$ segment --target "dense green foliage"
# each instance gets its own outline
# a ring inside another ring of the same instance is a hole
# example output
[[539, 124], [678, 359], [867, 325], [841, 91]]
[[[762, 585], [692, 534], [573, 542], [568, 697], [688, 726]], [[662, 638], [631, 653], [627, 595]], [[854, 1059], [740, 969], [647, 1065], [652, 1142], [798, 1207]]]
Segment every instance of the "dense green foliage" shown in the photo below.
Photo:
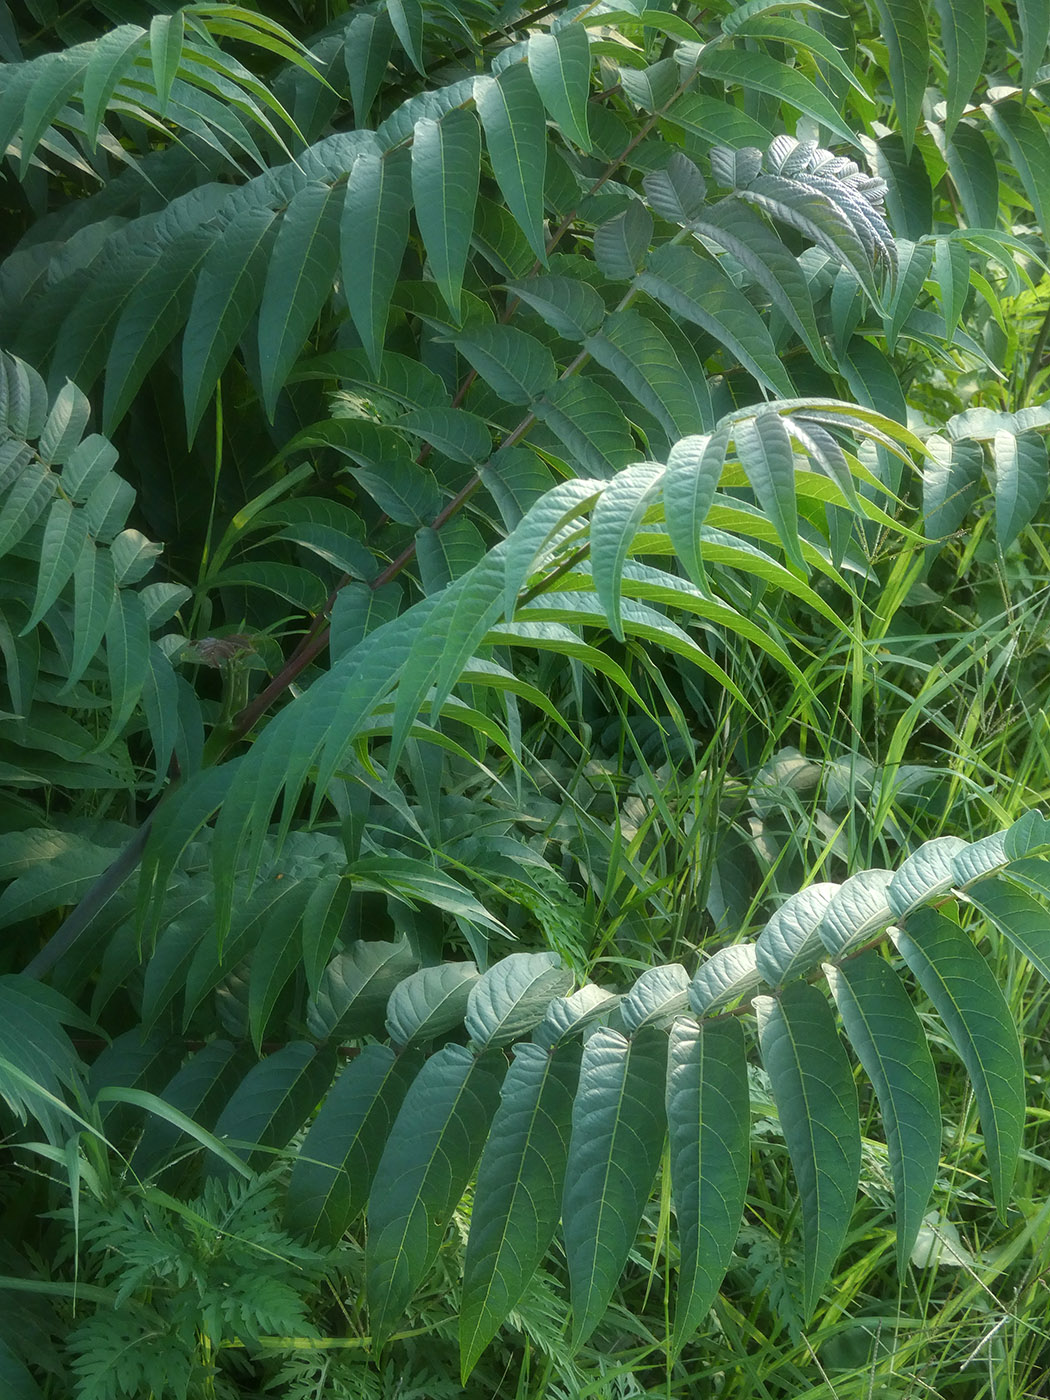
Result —
[[1050, 0], [856, 0], [523, 8], [484, 0], [234, 5], [32, 0], [25, 24], [0, 16], [0, 654], [0, 929], [0, 1385], [21, 1397], [748, 1396], [1041, 1395], [1050, 1377], [1045, 1032], [1050, 972], [1045, 609], [1047, 454]]

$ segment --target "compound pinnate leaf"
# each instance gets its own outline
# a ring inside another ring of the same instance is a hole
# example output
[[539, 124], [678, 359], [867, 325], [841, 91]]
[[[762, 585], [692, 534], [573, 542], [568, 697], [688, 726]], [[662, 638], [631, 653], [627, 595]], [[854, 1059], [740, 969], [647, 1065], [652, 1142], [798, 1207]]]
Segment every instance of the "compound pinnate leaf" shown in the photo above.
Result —
[[601, 1027], [590, 1036], [584, 1048], [579, 1085], [573, 1107], [572, 1127], [562, 1213], [573, 1313], [572, 1347], [581, 1346], [602, 1318], [625, 1263], [656, 1175], [667, 1130], [663, 1102], [667, 1057], [667, 1035], [650, 1028], [629, 1041], [616, 1031]]
[[803, 1228], [804, 1313], [809, 1317], [821, 1296], [845, 1241], [856, 1198], [860, 1167], [861, 1145], [857, 1098], [852, 1069], [840, 1040], [825, 996], [808, 982], [789, 982], [777, 998], [761, 996], [754, 999], [763, 1062], [769, 1076], [800, 1194]]
[[936, 1073], [925, 1031], [897, 976], [879, 953], [871, 950], [825, 970], [848, 1037], [878, 1095], [893, 1177], [897, 1217], [897, 1253], [899, 1269], [903, 1272], [923, 1221], [936, 1176], [940, 1147], [940, 1106]]
[[969, 1076], [977, 1102], [995, 1200], [1000, 1216], [1005, 1219], [1022, 1139], [1025, 1106], [1023, 1065], [1017, 1030], [1008, 1005], [988, 965], [965, 932], [953, 920], [930, 908], [919, 908], [909, 917], [907, 930], [892, 931], [893, 941], [945, 1024]]
[[671, 1182], [678, 1228], [680, 1257], [674, 1337], [677, 1349], [688, 1340], [710, 1307], [729, 1265], [743, 1213], [749, 1174], [750, 1144], [750, 1107], [743, 1032], [737, 1019], [701, 1025], [682, 1018], [671, 1026], [666, 1101], [669, 1130]]
[[551, 1241], [559, 1220], [568, 1151], [573, 1098], [579, 1076], [581, 1049], [578, 1044], [564, 1045], [550, 1052], [537, 1045], [519, 1045], [501, 1088], [501, 1098], [480, 1163], [465, 1262], [460, 1318], [461, 1363], [464, 1382], [507, 1314], [515, 1308]]
[[471, 986], [464, 1025], [473, 1043], [480, 1048], [495, 1048], [507, 1044], [530, 1030], [541, 1021], [551, 1000], [566, 993], [572, 987], [573, 977], [556, 952], [513, 954], [499, 961]]
[[366, 1263], [366, 1289], [373, 1334], [380, 1345], [389, 1335], [436, 1256], [447, 1225], [478, 1160], [496, 1110], [506, 1060], [496, 1051], [478, 1058], [463, 1046], [448, 1044], [427, 1061], [408, 1090], [380, 1160], [369, 1205]]

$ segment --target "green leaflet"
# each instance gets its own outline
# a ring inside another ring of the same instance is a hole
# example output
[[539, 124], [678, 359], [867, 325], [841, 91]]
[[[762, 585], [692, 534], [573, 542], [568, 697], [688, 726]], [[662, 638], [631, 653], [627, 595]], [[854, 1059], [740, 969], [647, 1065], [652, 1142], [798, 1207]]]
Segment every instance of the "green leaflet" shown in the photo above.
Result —
[[655, 324], [637, 311], [630, 308], [612, 313], [606, 318], [599, 333], [586, 337], [584, 347], [590, 355], [620, 381], [641, 405], [656, 417], [671, 444], [690, 433], [702, 431], [708, 406], [700, 390], [693, 383], [667, 338]]
[[411, 162], [411, 179], [416, 218], [433, 275], [457, 324], [461, 314], [461, 286], [471, 238], [480, 174], [481, 136], [476, 116], [456, 107], [436, 121], [426, 116], [415, 123]]
[[1032, 110], [1014, 98], [995, 104], [986, 104], [983, 109], [992, 127], [1004, 142], [1042, 228], [1050, 227], [1050, 142], [1044, 129]]
[[375, 14], [360, 13], [355, 16], [347, 30], [344, 48], [344, 60], [349, 80], [355, 120], [357, 128], [367, 128], [370, 109], [383, 80], [393, 42], [393, 31], [388, 12], [384, 9]]
[[125, 727], [140, 697], [147, 673], [150, 642], [143, 604], [139, 594], [129, 589], [116, 591], [105, 627], [106, 649], [112, 709], [108, 733], [102, 743], [103, 747]]
[[[232, 1041], [220, 1039], [210, 1042], [182, 1065], [167, 1083], [159, 1097], [167, 1104], [206, 1129], [212, 1125], [219, 1110], [243, 1076], [242, 1052]], [[148, 1174], [173, 1153], [181, 1138], [179, 1127], [174, 1123], [153, 1115], [147, 1121], [134, 1153], [134, 1168], [143, 1176]]]
[[998, 226], [999, 206], [999, 178], [997, 165], [986, 137], [981, 129], [963, 121], [955, 129], [951, 140], [945, 144], [949, 175], [958, 193], [969, 228], [994, 229]]
[[915, 243], [902, 239], [898, 241], [898, 275], [884, 324], [888, 349], [892, 354], [902, 329], [914, 309], [930, 271], [933, 258], [933, 249], [927, 244]]
[[346, 1066], [326, 1096], [320, 1110], [297, 1153], [288, 1186], [286, 1220], [288, 1227], [334, 1245], [365, 1208], [383, 1150], [410, 1083], [420, 1068], [420, 1056], [411, 1054], [396, 1056], [389, 1047], [370, 1043]]
[[209, 249], [199, 273], [182, 342], [183, 389], [188, 437], [191, 444], [219, 379], [262, 298], [268, 260], [271, 255], [276, 227], [276, 214], [268, 208], [249, 208], [232, 218]]
[[557, 378], [557, 368], [549, 349], [532, 336], [511, 325], [473, 326], [469, 333], [456, 337], [454, 343], [461, 354], [506, 402], [526, 406], [553, 386]]
[[436, 1256], [447, 1225], [479, 1158], [496, 1108], [505, 1062], [497, 1051], [478, 1058], [463, 1046], [448, 1044], [428, 1060], [408, 1090], [380, 1160], [369, 1206], [366, 1263], [368, 1304], [373, 1336], [380, 1346], [390, 1334]]
[[835, 134], [839, 139], [852, 146], [858, 145], [856, 135], [844, 121], [834, 106], [813, 83], [799, 71], [775, 60], [761, 51], [718, 48], [707, 46], [698, 58], [699, 71], [707, 77], [768, 94], [808, 115]]
[[664, 245], [649, 254], [645, 270], [636, 277], [636, 285], [676, 314], [700, 326], [726, 347], [757, 380], [775, 394], [791, 396], [794, 390], [778, 356], [765, 324], [746, 297], [735, 288], [717, 264], [682, 246]]
[[695, 232], [713, 240], [740, 261], [797, 331], [818, 362], [828, 368], [829, 362], [819, 332], [808, 282], [798, 262], [777, 234], [772, 230], [739, 199], [730, 196], [703, 210], [691, 223]]
[[[307, 1027], [317, 1040], [343, 1036], [357, 1040], [382, 1033], [387, 1005], [393, 992], [415, 969], [418, 961], [405, 939], [396, 942], [355, 940], [345, 951], [337, 953], [326, 966], [317, 989], [307, 1005]], [[350, 879], [340, 883], [348, 890], [351, 886]]]
[[766, 412], [734, 424], [733, 435], [737, 455], [753, 489], [759, 504], [774, 524], [789, 561], [805, 574], [805, 566], [799, 542], [795, 481], [794, 453], [791, 438], [780, 414]]
[[606, 277], [615, 280], [630, 280], [642, 266], [652, 242], [653, 228], [652, 217], [640, 201], [632, 200], [624, 211], [603, 223], [594, 231], [593, 248], [595, 261]]
[[533, 34], [528, 43], [528, 64], [532, 79], [546, 109], [565, 136], [585, 152], [590, 152], [591, 146], [588, 124], [588, 106], [591, 61], [588, 35], [582, 25], [572, 24], [564, 26], [554, 34]]
[[308, 336], [331, 293], [339, 259], [339, 224], [342, 201], [336, 188], [320, 183], [309, 184], [293, 197], [284, 214], [271, 255], [259, 313], [258, 345], [262, 395], [268, 418], [273, 419], [278, 394], [290, 374]]
[[393, 151], [381, 156], [367, 152], [359, 156], [350, 171], [341, 218], [341, 262], [342, 282], [352, 318], [376, 375], [380, 374], [384, 339], [391, 295], [398, 278], [408, 236], [412, 191], [410, 161], [406, 151]]
[[931, 540], [941, 540], [956, 530], [966, 517], [977, 495], [984, 466], [984, 455], [979, 443], [965, 439], [951, 443], [935, 434], [927, 439], [927, 450], [930, 455], [923, 468], [923, 512], [925, 519], [925, 532]]
[[754, 998], [763, 1062], [769, 1075], [799, 1190], [803, 1224], [804, 1315], [811, 1315], [828, 1281], [845, 1239], [856, 1199], [861, 1145], [856, 1092], [851, 1069], [824, 994], [805, 982], [788, 982], [777, 998], [762, 996]]
[[887, 45], [889, 60], [889, 76], [906, 153], [910, 153], [921, 110], [929, 66], [929, 40], [923, 10], [908, 0], [874, 0], [879, 17], [881, 33]]
[[702, 590], [706, 590], [707, 583], [701, 546], [701, 528], [714, 498], [724, 465], [732, 430], [730, 423], [723, 422], [713, 434], [684, 438], [671, 449], [664, 480], [664, 504], [667, 529], [676, 553], [682, 561], [690, 578]]
[[423, 10], [419, 0], [387, 0], [386, 12], [402, 47], [419, 74], [426, 75], [422, 52], [423, 30]]
[[290, 883], [283, 897], [269, 910], [253, 943], [248, 984], [247, 1010], [248, 1029], [255, 1052], [261, 1055], [263, 1041], [279, 996], [300, 965], [302, 958], [301, 918], [311, 891], [310, 882], [304, 880]]
[[620, 407], [610, 393], [600, 385], [582, 375], [577, 375], [568, 379], [560, 379], [533, 407], [534, 414], [551, 429], [568, 450], [580, 474], [608, 479], [632, 460], [636, 453], [627, 422]]
[[1033, 517], [1046, 496], [1050, 475], [1048, 471], [1047, 448], [1042, 436], [1033, 430], [1015, 434], [1001, 429], [995, 434], [993, 445], [995, 468], [995, 513], [996, 535], [999, 547], [1005, 552]]
[[500, 1102], [480, 1161], [464, 1269], [459, 1329], [463, 1383], [500, 1325], [516, 1306], [552, 1240], [559, 1219], [568, 1151], [573, 1098], [579, 1077], [581, 1050], [578, 1044], [563, 1045], [549, 1051], [537, 1045], [519, 1045], [503, 1083]]
[[285, 1046], [251, 1068], [217, 1119], [215, 1137], [229, 1144], [257, 1170], [271, 1162], [271, 1154], [261, 1149], [284, 1148], [328, 1089], [334, 1075], [336, 1059], [334, 1051], [299, 1041]]
[[967, 1070], [977, 1102], [995, 1200], [1000, 1216], [1005, 1219], [1023, 1133], [1024, 1115], [1023, 1067], [1018, 1035], [1007, 1004], [987, 964], [965, 932], [955, 922], [930, 908], [921, 908], [908, 918], [908, 931], [892, 932], [893, 941], [945, 1024]]
[[737, 1019], [699, 1025], [681, 1018], [671, 1027], [665, 1104], [670, 1136], [670, 1164], [680, 1255], [673, 1341], [677, 1351], [692, 1336], [713, 1302], [728, 1267], [743, 1215], [750, 1165], [750, 1108], [743, 1033]]
[[481, 1049], [501, 1047], [534, 1028], [542, 1019], [551, 1000], [571, 990], [573, 978], [557, 952], [512, 954], [502, 959], [471, 986], [464, 1025], [473, 1044]]
[[940, 22], [942, 43], [948, 70], [947, 102], [945, 120], [945, 135], [950, 139], [962, 113], [977, 88], [984, 61], [987, 41], [986, 7], [982, 0], [933, 0]]
[[624, 640], [621, 590], [624, 565], [637, 531], [651, 503], [657, 499], [664, 476], [664, 469], [653, 463], [642, 463], [621, 471], [596, 501], [591, 522], [591, 563], [595, 590], [614, 636], [619, 640]]
[[582, 340], [597, 329], [606, 315], [605, 305], [599, 293], [586, 282], [560, 276], [540, 275], [529, 279], [510, 283], [508, 288], [537, 312], [563, 339]]
[[148, 278], [139, 283], [128, 298], [114, 332], [106, 367], [103, 427], [110, 434], [126, 413], [150, 368], [184, 323], [191, 308], [198, 272], [212, 243], [211, 233], [200, 232], [183, 236], [165, 251]]
[[663, 1103], [667, 1056], [667, 1035], [650, 1027], [629, 1041], [615, 1031], [599, 1027], [586, 1042], [572, 1116], [572, 1130], [562, 1207], [563, 1225], [573, 1311], [572, 1347], [577, 1348], [589, 1337], [601, 1319], [625, 1263], [658, 1168], [667, 1129]]
[[902, 1276], [924, 1218], [936, 1176], [940, 1149], [940, 1105], [936, 1073], [924, 1029], [895, 973], [879, 953], [871, 950], [824, 969], [847, 1034], [876, 1091], [880, 1104], [893, 1178], [897, 1217], [897, 1265]]
[[478, 78], [475, 83], [476, 108], [481, 121], [494, 174], [511, 212], [540, 262], [545, 265], [547, 260], [543, 222], [544, 175], [547, 146], [544, 107], [527, 65], [519, 63], [506, 66], [496, 78]]
[[1050, 4], [1045, 0], [1018, 0], [1018, 9], [1023, 39], [1021, 47], [1022, 61], [1022, 86], [1026, 92], [1033, 81], [1037, 70], [1045, 58], [1050, 30]]
[[[1044, 978], [1050, 981], [1050, 931], [1045, 908], [1025, 892], [1006, 880], [991, 878], [970, 886], [966, 892], [967, 900], [976, 906], [1019, 950], [1039, 971]], [[1046, 862], [1040, 861], [1041, 873], [1046, 871]]]

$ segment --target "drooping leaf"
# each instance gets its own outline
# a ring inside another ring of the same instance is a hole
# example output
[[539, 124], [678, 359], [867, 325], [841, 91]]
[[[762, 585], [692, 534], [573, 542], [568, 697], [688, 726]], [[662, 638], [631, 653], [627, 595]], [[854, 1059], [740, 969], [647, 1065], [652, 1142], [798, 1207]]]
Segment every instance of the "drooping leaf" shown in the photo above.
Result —
[[898, 979], [880, 953], [869, 951], [825, 969], [831, 989], [849, 1039], [874, 1086], [879, 1100], [893, 1177], [897, 1217], [897, 1268], [903, 1273], [922, 1224], [936, 1176], [940, 1152], [940, 1105], [936, 1072], [924, 1029]]
[[510, 210], [540, 263], [547, 264], [543, 223], [543, 199], [545, 162], [547, 147], [544, 107], [528, 67], [523, 63], [509, 64], [494, 78], [479, 78], [475, 84], [476, 107], [480, 117], [494, 174]]
[[356, 14], [347, 29], [344, 50], [356, 125], [362, 129], [367, 127], [370, 109], [384, 77], [393, 41], [393, 31], [388, 11], [383, 9], [374, 14], [364, 12]]
[[480, 173], [481, 136], [477, 118], [470, 112], [453, 108], [437, 121], [425, 116], [416, 123], [412, 148], [411, 180], [416, 216], [433, 276], [457, 324], [461, 314], [461, 289], [472, 230]]
[[976, 1098], [995, 1201], [1001, 1218], [1005, 1218], [1022, 1138], [1024, 1118], [1023, 1066], [1017, 1031], [1002, 992], [985, 961], [964, 931], [945, 915], [930, 908], [920, 908], [909, 917], [907, 931], [893, 931], [892, 940], [944, 1022], [966, 1068]]
[[269, 263], [259, 314], [258, 346], [263, 399], [268, 417], [273, 418], [277, 396], [287, 379], [332, 289], [339, 260], [339, 226], [342, 201], [336, 188], [320, 183], [313, 183], [298, 191], [288, 205], [277, 233]]
[[658, 1168], [666, 1131], [663, 1097], [667, 1057], [667, 1034], [657, 1029], [644, 1030], [629, 1042], [616, 1031], [599, 1027], [586, 1042], [573, 1113], [562, 1213], [573, 1310], [572, 1346], [581, 1346], [600, 1321], [625, 1263]]
[[350, 172], [342, 211], [340, 240], [342, 280], [352, 318], [376, 375], [380, 374], [384, 340], [391, 295], [399, 275], [408, 235], [412, 190], [409, 157], [401, 150], [380, 156], [366, 152], [357, 158]]
[[921, 110], [929, 66], [929, 37], [922, 9], [906, 0], [875, 0], [880, 22], [880, 29], [888, 50], [890, 82], [897, 111], [898, 122], [907, 153], [910, 153]]
[[479, 1166], [464, 1270], [459, 1325], [463, 1383], [508, 1313], [515, 1308], [553, 1238], [560, 1214], [568, 1151], [573, 1097], [579, 1077], [581, 1048], [571, 1044], [549, 1051], [537, 1045], [517, 1045], [514, 1058], [503, 1082], [500, 1101]]
[[497, 1051], [478, 1058], [463, 1046], [448, 1044], [427, 1060], [409, 1089], [383, 1151], [369, 1205], [366, 1263], [368, 1304], [373, 1334], [380, 1343], [388, 1337], [437, 1254], [446, 1227], [481, 1153], [497, 1104], [505, 1062]]
[[564, 134], [586, 153], [591, 147], [588, 120], [589, 83], [591, 63], [589, 39], [584, 26], [574, 23], [563, 26], [554, 34], [543, 33], [531, 35], [528, 48], [528, 64], [533, 81], [548, 112]]
[[182, 343], [183, 384], [188, 438], [192, 442], [219, 378], [263, 296], [267, 265], [275, 233], [275, 214], [269, 208], [249, 208], [232, 218], [208, 250], [198, 277]]
[[419, 1057], [411, 1054], [396, 1056], [389, 1047], [370, 1043], [346, 1066], [327, 1095], [297, 1153], [288, 1186], [286, 1218], [288, 1227], [334, 1245], [365, 1207], [381, 1155], [410, 1083], [420, 1069]]
[[675, 1347], [680, 1349], [698, 1327], [713, 1302], [729, 1264], [743, 1213], [749, 1174], [749, 1098], [743, 1036], [738, 1020], [698, 1024], [679, 1018], [670, 1031], [666, 1101], [670, 1140], [671, 1183], [677, 1221], [680, 1255], [674, 1334]]
[[1039, 433], [1032, 431], [1015, 434], [1008, 431], [1000, 431], [995, 434], [993, 445], [995, 468], [995, 512], [996, 534], [999, 545], [1005, 551], [1032, 519], [1045, 497], [1050, 479], [1045, 442]]
[[810, 1316], [826, 1286], [845, 1239], [855, 1203], [860, 1169], [861, 1145], [856, 1091], [850, 1066], [825, 997], [810, 984], [797, 980], [788, 983], [777, 998], [761, 996], [754, 1000], [763, 1062], [769, 1075], [799, 1190], [803, 1224], [804, 1314]]
[[[980, 881], [967, 889], [966, 896], [1039, 971], [1044, 978], [1050, 981], [1050, 927], [1044, 907], [1023, 890], [1007, 880], [993, 878]], [[1015, 869], [1007, 872], [1016, 879]], [[1045, 862], [1040, 861], [1039, 865], [1045, 867]]]

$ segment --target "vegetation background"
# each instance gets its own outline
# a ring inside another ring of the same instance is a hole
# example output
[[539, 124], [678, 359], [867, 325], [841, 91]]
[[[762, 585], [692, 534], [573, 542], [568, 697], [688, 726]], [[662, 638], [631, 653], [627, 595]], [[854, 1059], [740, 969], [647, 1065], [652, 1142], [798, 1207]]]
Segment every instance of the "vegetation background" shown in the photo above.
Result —
[[1050, 0], [813, 0], [526, 7], [475, 0], [170, 5], [142, 0], [32, 0], [0, 10], [0, 781], [0, 1385], [7, 1397], [632, 1397], [1036, 1397], [1050, 1386], [1049, 897], [1047, 798], [1047, 448]]

